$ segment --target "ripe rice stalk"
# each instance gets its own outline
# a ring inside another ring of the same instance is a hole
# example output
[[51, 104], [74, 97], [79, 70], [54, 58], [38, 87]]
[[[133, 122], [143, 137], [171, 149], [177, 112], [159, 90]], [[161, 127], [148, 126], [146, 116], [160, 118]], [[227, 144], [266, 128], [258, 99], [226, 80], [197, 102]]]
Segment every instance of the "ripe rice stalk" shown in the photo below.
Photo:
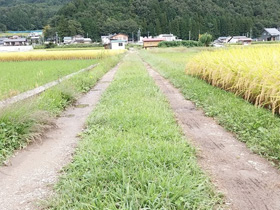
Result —
[[273, 46], [241, 47], [237, 48], [223, 49], [212, 51], [206, 51], [199, 54], [192, 59], [186, 66], [186, 73], [200, 78], [215, 86], [232, 92], [240, 96], [259, 107], [267, 107], [271, 108], [272, 112], [280, 112], [280, 102], [279, 98], [280, 94], [280, 46], [275, 45]]
[[3, 61], [32, 61], [53, 60], [64, 60], [85, 59], [98, 59], [119, 54], [125, 52], [125, 50], [71, 50], [67, 51], [39, 51], [19, 52], [15, 52], [1, 53], [0, 56], [0, 62]]

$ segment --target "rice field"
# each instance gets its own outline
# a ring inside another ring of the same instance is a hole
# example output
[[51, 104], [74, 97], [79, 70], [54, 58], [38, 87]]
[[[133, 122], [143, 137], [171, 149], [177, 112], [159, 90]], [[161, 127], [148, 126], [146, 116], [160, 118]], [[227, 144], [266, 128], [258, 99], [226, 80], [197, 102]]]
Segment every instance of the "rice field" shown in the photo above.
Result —
[[44, 61], [36, 61], [14, 62], [0, 62], [0, 100], [11, 97], [25, 91], [35, 88], [44, 84], [60, 78], [64, 76], [80, 70], [98, 62], [97, 58], [96, 60], [89, 59], [91, 60], [66, 60]]
[[280, 113], [280, 59], [279, 61], [280, 53], [280, 46], [272, 46], [249, 47], [241, 48], [235, 48], [225, 49], [209, 52], [203, 52], [197, 55], [187, 64], [186, 71], [187, 74], [196, 76], [204, 80], [213, 85], [234, 93], [259, 107], [265, 107], [271, 109], [273, 113], [277, 112]]
[[3, 61], [33, 61], [52, 60], [64, 60], [85, 59], [97, 59], [115, 55], [126, 52], [124, 51], [126, 50], [66, 50], [62, 51], [38, 51], [20, 52], [16, 52], [0, 53], [0, 62]]

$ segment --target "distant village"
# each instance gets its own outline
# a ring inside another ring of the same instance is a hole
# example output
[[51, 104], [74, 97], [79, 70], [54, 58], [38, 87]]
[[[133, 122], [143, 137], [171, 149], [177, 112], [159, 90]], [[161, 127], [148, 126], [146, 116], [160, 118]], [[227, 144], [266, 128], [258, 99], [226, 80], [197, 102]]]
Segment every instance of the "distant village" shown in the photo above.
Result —
[[[81, 35], [77, 35], [72, 37], [63, 37], [63, 40], [59, 40], [57, 37], [55, 41], [43, 41], [43, 31], [29, 31], [28, 35], [24, 36], [20, 36], [15, 33], [14, 35], [10, 35], [13, 32], [8, 33], [9, 36], [5, 37], [0, 37], [0, 47], [15, 46], [30, 46], [39, 45], [48, 44], [49, 42], [53, 42], [56, 44], [64, 45], [77, 44], [91, 44], [92, 40]], [[104, 36], [101, 36], [101, 43], [105, 49], [125, 49], [127, 44], [131, 43], [139, 45], [145, 47], [143, 48], [157, 47], [160, 42], [165, 41], [183, 41], [180, 39], [178, 39], [176, 35], [171, 34], [161, 34], [157, 36], [153, 37], [152, 36], [146, 37], [138, 36], [137, 41], [129, 40], [129, 36], [122, 33], [112, 34]], [[280, 31], [275, 28], [264, 28], [262, 34], [259, 38], [255, 39], [250, 38], [246, 36], [234, 36], [220, 37], [212, 42], [213, 47], [222, 47], [227, 44], [236, 44], [249, 45], [253, 42], [278, 41], [280, 41]]]

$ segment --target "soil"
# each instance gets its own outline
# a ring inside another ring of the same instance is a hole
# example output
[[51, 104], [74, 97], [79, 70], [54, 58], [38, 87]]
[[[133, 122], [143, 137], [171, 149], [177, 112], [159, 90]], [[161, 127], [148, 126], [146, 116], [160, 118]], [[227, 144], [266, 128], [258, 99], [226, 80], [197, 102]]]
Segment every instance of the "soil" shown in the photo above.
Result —
[[63, 115], [56, 120], [55, 123], [57, 127], [47, 132], [41, 142], [37, 142], [18, 152], [14, 157], [9, 160], [10, 166], [0, 167], [0, 210], [18, 210], [37, 209], [41, 199], [45, 199], [51, 195], [53, 186], [57, 180], [63, 167], [71, 161], [76, 146], [79, 139], [79, 135], [83, 130], [87, 118], [97, 104], [100, 99], [102, 94], [107, 88], [112, 81], [119, 66], [117, 66], [104, 75], [104, 76], [91, 91], [86, 94], [79, 99], [76, 106], [71, 107], [61, 114]]
[[186, 100], [179, 90], [174, 87], [170, 82], [165, 79], [145, 62], [145, 64], [150, 75], [167, 98], [185, 135], [198, 150], [198, 161], [204, 171], [210, 176], [212, 181], [216, 186], [225, 196], [225, 209], [252, 210], [280, 210], [280, 175], [278, 170], [271, 165], [268, 161], [253, 153], [247, 148], [245, 144], [237, 140], [234, 135], [227, 131], [211, 118], [205, 116], [204, 112], [197, 109], [195, 105], [190, 101]]

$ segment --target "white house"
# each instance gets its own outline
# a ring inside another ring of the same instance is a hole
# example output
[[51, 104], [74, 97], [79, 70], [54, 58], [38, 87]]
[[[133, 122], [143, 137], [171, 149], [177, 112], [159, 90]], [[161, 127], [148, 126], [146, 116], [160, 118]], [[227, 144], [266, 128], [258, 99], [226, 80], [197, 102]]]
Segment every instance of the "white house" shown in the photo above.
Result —
[[66, 44], [71, 44], [72, 40], [72, 37], [64, 37], [63, 39], [63, 43]]
[[127, 40], [119, 40], [111, 39], [110, 42], [110, 49], [115, 50], [120, 50], [125, 49], [126, 41]]
[[172, 34], [161, 34], [159, 35], [155, 38], [165, 39], [167, 41], [176, 41], [177, 37]]
[[228, 39], [227, 43], [240, 43], [247, 44], [251, 44], [252, 40], [252, 39], [245, 36], [232, 36], [232, 37]]
[[109, 44], [110, 42], [110, 36], [101, 36], [101, 40], [103, 45]]

